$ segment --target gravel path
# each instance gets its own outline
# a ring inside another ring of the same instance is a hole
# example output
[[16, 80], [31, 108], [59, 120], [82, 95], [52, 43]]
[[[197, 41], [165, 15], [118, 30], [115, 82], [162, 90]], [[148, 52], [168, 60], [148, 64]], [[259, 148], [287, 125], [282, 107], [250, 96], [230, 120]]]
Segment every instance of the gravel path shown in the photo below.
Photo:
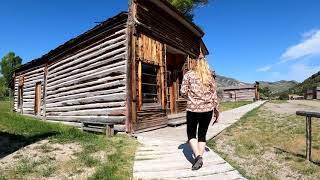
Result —
[[[209, 179], [246, 179], [228, 163], [217, 154], [207, 147], [204, 157], [204, 165], [199, 171], [192, 171], [191, 167], [193, 159], [192, 155], [192, 151], [186, 141], [186, 125], [175, 127], [168, 127], [152, 131], [137, 134], [138, 140], [142, 145], [137, 149], [134, 165], [133, 179]], [[231, 110], [227, 111], [221, 113], [219, 122], [212, 126], [210, 125], [207, 136], [207, 140], [212, 138], [241, 118], [244, 114], [263, 104], [263, 100]]]

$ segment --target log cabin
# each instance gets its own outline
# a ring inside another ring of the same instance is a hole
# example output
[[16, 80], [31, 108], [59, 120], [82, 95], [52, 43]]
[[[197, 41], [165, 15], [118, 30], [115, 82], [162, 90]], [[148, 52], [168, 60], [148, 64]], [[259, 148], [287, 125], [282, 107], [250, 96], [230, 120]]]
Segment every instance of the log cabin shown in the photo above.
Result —
[[253, 85], [242, 86], [230, 87], [223, 88], [222, 93], [222, 97], [221, 101], [253, 101], [260, 100], [259, 86], [259, 82], [257, 82]]
[[316, 87], [305, 91], [304, 96], [305, 99], [309, 100], [316, 99], [320, 100], [320, 87]]
[[180, 96], [180, 86], [184, 73], [190, 69], [199, 56], [205, 56], [209, 53], [202, 39], [204, 32], [165, 0], [129, 0], [128, 12], [123, 12], [103, 22], [86, 32], [70, 40], [37, 59], [30, 61], [15, 71], [14, 80], [14, 110], [22, 114], [36, 117], [50, 121], [69, 122], [81, 124], [88, 129], [106, 125], [116, 131], [124, 131], [130, 133], [149, 130], [167, 126], [171, 116], [185, 111], [186, 101]]

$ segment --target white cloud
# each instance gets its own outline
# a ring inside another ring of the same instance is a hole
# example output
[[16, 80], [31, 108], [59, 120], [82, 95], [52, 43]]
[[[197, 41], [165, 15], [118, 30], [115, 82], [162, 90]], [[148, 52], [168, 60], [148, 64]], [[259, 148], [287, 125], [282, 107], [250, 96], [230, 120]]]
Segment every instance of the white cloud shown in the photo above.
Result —
[[320, 55], [320, 29], [316, 30], [312, 30], [303, 34], [302, 36], [303, 40], [298, 44], [292, 46], [287, 49], [281, 56], [280, 61], [279, 63], [283, 63], [288, 61], [293, 60], [299, 59], [305, 57], [311, 56], [315, 56]]
[[269, 77], [269, 79], [273, 81], [284, 80], [295, 80], [301, 82], [303, 81], [312, 75], [320, 71], [320, 65], [315, 66], [303, 64], [301, 63], [297, 63], [290, 66], [287, 72], [280, 73], [278, 72], [272, 72]]
[[288, 76], [287, 79], [290, 78], [291, 78], [298, 81], [302, 81], [306, 79], [312, 75], [320, 71], [320, 66], [312, 66], [299, 63], [295, 64], [294, 64], [291, 66], [287, 76]]
[[256, 71], [260, 72], [264, 72], [268, 71], [273, 67], [270, 65], [263, 67], [257, 69]]

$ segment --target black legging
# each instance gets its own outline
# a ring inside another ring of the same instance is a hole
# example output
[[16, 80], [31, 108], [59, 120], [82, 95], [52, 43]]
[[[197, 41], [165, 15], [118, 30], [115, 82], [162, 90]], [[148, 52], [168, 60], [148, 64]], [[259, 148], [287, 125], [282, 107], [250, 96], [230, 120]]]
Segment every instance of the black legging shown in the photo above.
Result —
[[197, 128], [197, 127], [199, 123], [198, 132], [198, 142], [206, 142], [206, 135], [211, 119], [212, 119], [213, 111], [205, 112], [193, 112], [187, 111], [187, 130], [188, 140], [193, 139], [191, 138], [196, 138]]

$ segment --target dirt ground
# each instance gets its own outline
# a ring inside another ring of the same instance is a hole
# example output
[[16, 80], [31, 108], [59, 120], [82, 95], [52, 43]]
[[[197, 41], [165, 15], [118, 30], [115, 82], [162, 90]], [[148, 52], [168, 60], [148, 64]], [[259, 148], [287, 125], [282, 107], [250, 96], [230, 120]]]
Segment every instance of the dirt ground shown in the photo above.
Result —
[[[0, 159], [0, 174], [4, 175], [11, 178], [18, 179], [25, 179], [27, 176], [27, 179], [85, 179], [90, 176], [95, 172], [95, 168], [92, 168], [79, 165], [77, 158], [77, 154], [81, 152], [82, 148], [80, 144], [74, 143], [69, 143], [63, 144], [51, 142], [48, 140], [42, 140], [26, 146], [12, 153], [7, 155]], [[1, 139], [1, 144], [5, 143], [5, 139]], [[11, 147], [15, 149], [16, 145]], [[101, 156], [98, 153], [97, 156]], [[17, 143], [17, 148], [19, 145]]]
[[296, 113], [296, 111], [305, 111], [320, 112], [320, 101], [306, 100], [291, 100], [286, 103], [278, 103], [280, 104], [272, 103], [267, 103], [264, 105], [267, 109], [276, 113], [285, 114], [289, 114], [291, 115]]

